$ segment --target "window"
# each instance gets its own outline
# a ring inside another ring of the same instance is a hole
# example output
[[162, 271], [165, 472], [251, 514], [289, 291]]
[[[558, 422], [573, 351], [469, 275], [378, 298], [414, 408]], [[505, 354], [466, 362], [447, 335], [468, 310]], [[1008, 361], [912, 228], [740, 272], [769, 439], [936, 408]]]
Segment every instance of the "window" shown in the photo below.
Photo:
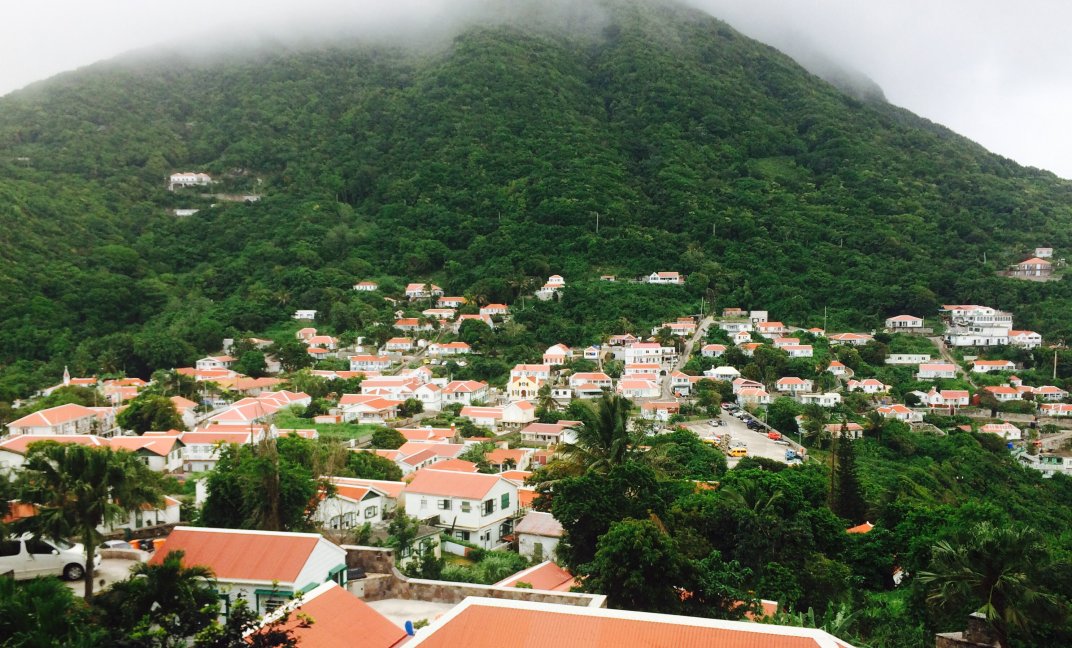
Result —
[[55, 549], [53, 546], [38, 539], [30, 539], [26, 541], [27, 550], [30, 554], [45, 555], [51, 555]]
[[483, 502], [483, 507], [482, 514], [485, 516], [489, 515], [495, 511], [495, 499], [490, 499]]
[[420, 502], [420, 509], [422, 509], [423, 510], [427, 508], [428, 504], [428, 503], [426, 498], [422, 498]]
[[365, 509], [364, 515], [366, 519], [372, 518], [376, 516], [378, 512], [378, 507], [372, 506]]
[[461, 504], [461, 512], [465, 513], [469, 513], [471, 510], [471, 502], [467, 501], [462, 501]]
[[451, 505], [451, 499], [442, 499], [437, 501], [437, 505], [438, 509], [443, 510], [451, 510], [452, 506]]
[[0, 557], [15, 556], [19, 555], [21, 551], [21, 541], [10, 541], [0, 542]]
[[468, 541], [470, 538], [470, 533], [467, 531], [462, 531], [458, 530], [460, 531], [455, 531], [455, 537]]
[[510, 508], [510, 500], [509, 493], [503, 493], [501, 496], [501, 504], [500, 508], [504, 510]]

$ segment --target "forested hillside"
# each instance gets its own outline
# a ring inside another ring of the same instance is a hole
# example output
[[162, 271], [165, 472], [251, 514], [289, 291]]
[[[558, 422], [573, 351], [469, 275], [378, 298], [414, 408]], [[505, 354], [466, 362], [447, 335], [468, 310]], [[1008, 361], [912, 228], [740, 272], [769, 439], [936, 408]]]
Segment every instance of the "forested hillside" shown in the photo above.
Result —
[[[983, 303], [1014, 311], [1018, 325], [1072, 339], [1070, 282], [1013, 282], [993, 274], [1038, 244], [1066, 251], [1072, 243], [1072, 184], [984, 151], [979, 146], [891, 106], [858, 102], [809, 74], [786, 57], [711, 18], [675, 5], [606, 1], [601, 20], [566, 31], [506, 24], [468, 27], [446, 46], [421, 51], [352, 42], [306, 50], [277, 45], [231, 57], [148, 52], [60, 76], [0, 98], [0, 397], [12, 398], [56, 377], [65, 363], [78, 373], [104, 370], [143, 374], [159, 367], [189, 362], [231, 332], [263, 330], [285, 319], [294, 308], [317, 308], [326, 320], [366, 327], [374, 315], [349, 288], [354, 281], [432, 279], [452, 293], [510, 302], [556, 272], [574, 283], [607, 272], [629, 277], [667, 269], [688, 274], [691, 295], [713, 297], [718, 305], [766, 308], [788, 322], [803, 323], [829, 309], [834, 323], [869, 325], [897, 311], [931, 315], [940, 302]], [[212, 191], [264, 194], [256, 204], [226, 203], [166, 189], [166, 176], [174, 171], [206, 171], [220, 181]], [[200, 208], [195, 216], [176, 219], [168, 208]], [[556, 303], [562, 322], [577, 317]]]

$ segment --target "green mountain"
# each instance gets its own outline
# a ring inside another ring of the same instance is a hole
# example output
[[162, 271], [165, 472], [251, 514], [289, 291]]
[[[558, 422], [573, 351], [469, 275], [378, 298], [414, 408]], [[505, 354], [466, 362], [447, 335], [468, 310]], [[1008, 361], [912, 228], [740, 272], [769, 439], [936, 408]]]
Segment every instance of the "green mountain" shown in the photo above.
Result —
[[[295, 308], [316, 308], [330, 325], [360, 330], [379, 316], [375, 306], [349, 289], [355, 280], [376, 277], [389, 284], [431, 278], [451, 292], [510, 302], [556, 272], [575, 285], [605, 272], [631, 277], [665, 269], [691, 275], [681, 300], [714, 298], [716, 305], [766, 308], [788, 322], [814, 321], [828, 307], [832, 325], [873, 326], [879, 318], [904, 311], [930, 316], [942, 301], [981, 302], [1015, 311], [1018, 325], [1069, 338], [1070, 282], [1018, 283], [993, 274], [1037, 246], [1072, 247], [1072, 184], [1043, 171], [1028, 169], [893, 106], [857, 101], [803, 70], [793, 60], [706, 15], [671, 4], [605, 1], [581, 25], [557, 30], [554, 21], [498, 21], [467, 27], [441, 45], [421, 49], [352, 41], [310, 48], [270, 42], [232, 54], [147, 52], [65, 74], [0, 99], [0, 396], [12, 397], [53, 378], [65, 362], [75, 371], [122, 370], [136, 374], [192, 359], [235, 331], [262, 331], [285, 320]], [[165, 188], [167, 175], [176, 171], [206, 171], [220, 181], [212, 192], [262, 194], [255, 204], [231, 203]], [[533, 314], [560, 313], [568, 343], [592, 342], [596, 326], [577, 326], [574, 313], [555, 304]], [[171, 208], [200, 208], [195, 216], [174, 218]]]

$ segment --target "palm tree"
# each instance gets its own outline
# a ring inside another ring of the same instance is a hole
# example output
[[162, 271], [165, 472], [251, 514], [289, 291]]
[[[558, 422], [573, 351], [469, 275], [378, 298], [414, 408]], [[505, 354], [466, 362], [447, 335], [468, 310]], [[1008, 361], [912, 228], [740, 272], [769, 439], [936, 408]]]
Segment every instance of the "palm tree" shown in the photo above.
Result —
[[109, 619], [107, 623], [110, 627], [122, 629], [127, 632], [145, 632], [159, 635], [174, 642], [165, 645], [186, 646], [187, 639], [213, 623], [218, 615], [219, 597], [215, 588], [215, 579], [211, 570], [203, 566], [183, 566], [184, 551], [174, 551], [168, 553], [160, 564], [138, 563], [132, 568], [128, 579], [114, 584], [96, 597], [96, 604]]
[[575, 443], [565, 445], [562, 451], [568, 461], [587, 471], [594, 472], [605, 472], [611, 468], [622, 464], [637, 454], [642, 437], [641, 433], [629, 429], [628, 422], [632, 404], [628, 399], [618, 395], [605, 393], [593, 408], [586, 408], [581, 418], [581, 424], [577, 429], [577, 439]]
[[931, 570], [919, 572], [920, 581], [932, 588], [927, 600], [941, 606], [978, 605], [977, 611], [983, 615], [994, 630], [1000, 645], [1005, 648], [1009, 645], [1010, 630], [1028, 628], [1033, 620], [1048, 609], [1060, 606], [1059, 598], [1041, 588], [1038, 576], [1048, 568], [1048, 556], [1040, 534], [1031, 527], [998, 527], [983, 521], [972, 528], [968, 537], [957, 544], [941, 540], [932, 549]]
[[817, 446], [821, 448], [825, 440], [826, 432], [825, 427], [830, 417], [827, 409], [817, 404], [809, 404], [804, 409], [804, 431], [806, 435], [814, 439]]
[[887, 419], [876, 411], [872, 410], [866, 414], [866, 422], [864, 426], [864, 432], [865, 436], [872, 437], [881, 443], [885, 431], [887, 426]]
[[127, 520], [130, 514], [145, 504], [159, 505], [162, 499], [159, 476], [129, 452], [114, 452], [111, 448], [49, 442], [30, 444], [18, 486], [20, 500], [37, 506], [38, 514], [19, 521], [16, 529], [54, 540], [80, 539], [85, 551], [84, 596], [88, 602], [93, 596], [93, 558], [103, 538], [99, 528]]

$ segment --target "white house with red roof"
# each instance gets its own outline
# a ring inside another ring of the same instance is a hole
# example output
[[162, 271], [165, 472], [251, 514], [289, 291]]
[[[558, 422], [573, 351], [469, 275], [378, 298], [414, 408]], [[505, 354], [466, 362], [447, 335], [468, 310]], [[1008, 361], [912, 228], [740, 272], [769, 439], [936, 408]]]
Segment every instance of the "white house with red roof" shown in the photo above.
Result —
[[739, 393], [742, 389], [762, 389], [763, 385], [762, 383], [741, 377], [739, 377], [732, 380], [732, 392], [735, 394]]
[[430, 331], [434, 330], [434, 326], [431, 321], [423, 321], [419, 318], [398, 318], [394, 324], [394, 328], [406, 332], [413, 332]]
[[555, 445], [562, 443], [572, 443], [576, 441], [576, 435], [575, 428], [580, 425], [579, 421], [561, 420], [555, 423], [546, 423], [532, 422], [521, 430], [521, 438], [523, 442], [538, 444], [546, 446]]
[[1014, 371], [1016, 368], [1015, 363], [1007, 360], [993, 360], [977, 359], [973, 361], [972, 373], [986, 373], [995, 372]]
[[197, 360], [194, 367], [199, 370], [224, 369], [229, 369], [236, 362], [236, 358], [228, 355], [221, 355], [217, 356], [210, 356]]
[[772, 403], [772, 396], [762, 387], [746, 387], [739, 390], [736, 395], [737, 402], [742, 405], [764, 405]]
[[618, 383], [616, 389], [619, 394], [631, 399], [644, 398], [657, 398], [661, 393], [661, 389], [657, 382], [653, 380], [649, 380], [632, 378], [622, 378]]
[[681, 405], [679, 401], [647, 401], [641, 404], [641, 417], [660, 422], [668, 422], [673, 415], [679, 413]]
[[543, 354], [542, 361], [543, 365], [562, 365], [573, 358], [574, 354], [573, 350], [567, 345], [559, 343], [548, 348]]
[[847, 377], [853, 375], [853, 372], [845, 365], [839, 361], [834, 360], [830, 362], [826, 369], [827, 372], [839, 377]]
[[460, 411], [459, 415], [468, 419], [475, 425], [486, 428], [493, 432], [497, 431], [503, 421], [503, 408], [496, 407], [465, 406]]
[[453, 321], [456, 315], [456, 309], [452, 308], [430, 308], [422, 311], [421, 313], [425, 318], [448, 322]]
[[387, 340], [384, 345], [384, 351], [389, 352], [406, 352], [414, 350], [414, 341], [412, 338], [404, 337], [394, 337]]
[[481, 306], [479, 313], [490, 317], [498, 316], [500, 317], [508, 315], [509, 311], [509, 307], [504, 304], [488, 304], [482, 307]]
[[979, 432], [986, 433], [995, 434], [1007, 441], [1018, 441], [1022, 439], [1022, 431], [1013, 424], [1004, 422], [998, 423], [989, 423], [984, 425], [979, 428]]
[[1017, 264], [1011, 266], [1009, 275], [1015, 277], [1043, 278], [1052, 276], [1053, 272], [1053, 266], [1051, 262], [1045, 259], [1036, 256], [1025, 260]]
[[553, 367], [546, 364], [517, 364], [510, 372], [510, 379], [525, 376], [532, 377], [542, 381], [546, 381], [550, 379], [553, 371]]
[[475, 474], [427, 469], [418, 472], [406, 487], [404, 497], [406, 514], [421, 520], [437, 519], [436, 526], [448, 530], [453, 535], [488, 549], [499, 547], [504, 543], [503, 538], [513, 532], [513, 520], [518, 508], [518, 486], [499, 475]]
[[370, 394], [346, 394], [340, 399], [338, 410], [344, 422], [355, 422], [381, 425], [399, 416], [398, 409], [405, 401], [398, 399], [392, 399]]
[[782, 350], [786, 352], [791, 358], [809, 358], [814, 356], [813, 345], [805, 345], [799, 344], [797, 345], [789, 345], [782, 347]]
[[751, 333], [744, 331], [738, 331], [731, 336], [731, 339], [735, 345], [741, 345], [750, 343], [752, 339]]
[[457, 296], [441, 296], [437, 301], [437, 307], [442, 308], [459, 308], [467, 303], [467, 299], [465, 297]]
[[765, 338], [774, 339], [783, 336], [788, 330], [786, 326], [781, 322], [777, 321], [761, 321], [754, 325], [755, 331]]
[[97, 447], [104, 447], [108, 445], [108, 439], [93, 435], [72, 434], [68, 435], [40, 434], [22, 434], [5, 437], [0, 441], [0, 474], [4, 471], [17, 471], [22, 467], [30, 444], [45, 441], [61, 443], [69, 443]]
[[947, 409], [952, 412], [961, 407], [969, 406], [970, 394], [968, 390], [939, 390], [932, 388], [929, 392], [923, 395], [922, 402], [932, 409]]
[[488, 386], [486, 382], [468, 380], [470, 381], [452, 381], [446, 384], [442, 390], [442, 400], [444, 404], [461, 403], [465, 405], [471, 405], [476, 402], [482, 402], [487, 400], [488, 396]]
[[639, 341], [638, 338], [630, 334], [617, 334], [615, 335], [611, 335], [608, 339], [607, 346], [627, 346]]
[[518, 537], [518, 553], [535, 561], [555, 559], [557, 546], [564, 535], [564, 529], [551, 513], [535, 511], [531, 511], [515, 525], [515, 533]]
[[835, 407], [842, 402], [841, 394], [834, 392], [825, 392], [823, 393], [800, 393], [796, 394], [796, 400], [803, 404], [815, 404], [824, 407]]
[[115, 412], [113, 408], [87, 407], [77, 404], [71, 403], [37, 411], [6, 424], [11, 435], [33, 434], [38, 435], [55, 435], [88, 434], [107, 435], [113, 432], [115, 425]]
[[608, 375], [602, 372], [579, 372], [574, 374], [570, 375], [568, 382], [569, 386], [573, 391], [576, 398], [592, 398], [599, 397], [603, 392], [603, 390], [609, 390], [613, 388], [613, 381]]
[[890, 391], [891, 386], [883, 383], [875, 378], [868, 378], [863, 380], [857, 380], [853, 379], [848, 381], [846, 385], [846, 389], [851, 392], [856, 391], [862, 392], [866, 394], [875, 394], [886, 393]]
[[813, 381], [796, 377], [784, 377], [777, 380], [775, 384], [776, 390], [781, 392], [796, 393], [802, 393], [811, 392], [813, 388]]
[[800, 345], [800, 339], [791, 337], [779, 337], [773, 339], [771, 343], [775, 348], [782, 349], [786, 347]]
[[1039, 405], [1040, 415], [1054, 417], [1065, 417], [1072, 416], [1072, 404], [1062, 403], [1043, 403]]
[[565, 281], [563, 277], [559, 275], [552, 275], [540, 289], [536, 291], [535, 296], [539, 299], [545, 301], [550, 299], [556, 295], [565, 285]]
[[386, 356], [364, 355], [349, 356], [350, 367], [350, 371], [382, 371], [390, 367], [393, 361], [390, 357]]
[[1069, 397], [1069, 392], [1059, 387], [1051, 385], [1045, 385], [1030, 389], [1032, 394], [1033, 393], [1037, 402], [1055, 402], [1063, 400]]
[[228, 444], [250, 445], [258, 443], [267, 436], [263, 426], [251, 425], [243, 425], [233, 426], [215, 425], [203, 430], [182, 433], [178, 436], [184, 445], [183, 470], [187, 473], [205, 472], [214, 468], [219, 459], [221, 448]]
[[622, 358], [626, 364], [652, 363], [663, 364], [669, 364], [673, 362], [677, 355], [676, 350], [672, 347], [665, 347], [656, 342], [634, 342], [626, 347]]
[[920, 364], [916, 376], [917, 380], [954, 379], [957, 375], [957, 368], [955, 364], [944, 362], [938, 363], [926, 363]]
[[895, 331], [910, 330], [908, 331], [922, 329], [924, 325], [924, 319], [910, 315], [898, 315], [885, 319], [885, 328]]
[[346, 551], [317, 534], [177, 526], [170, 534], [161, 549], [156, 551], [149, 561], [149, 565], [160, 565], [169, 552], [179, 550], [184, 551], [184, 564], [205, 566], [211, 569], [226, 611], [241, 595], [259, 616], [273, 611], [300, 592], [308, 591], [325, 582], [334, 582], [345, 587], [347, 580]]
[[409, 283], [405, 290], [405, 296], [412, 301], [413, 300], [435, 297], [439, 297], [444, 295], [443, 290], [434, 284], [424, 283]]
[[163, 473], [182, 472], [185, 454], [184, 450], [185, 446], [179, 435], [162, 435], [148, 434], [143, 436], [126, 436], [114, 437], [108, 440], [109, 446], [116, 450], [124, 450], [134, 453], [152, 470]]
[[902, 404], [893, 404], [888, 406], [883, 406], [876, 408], [877, 412], [884, 417], [893, 419], [908, 423], [923, 421], [923, 414], [909, 408]]
[[1009, 344], [1018, 347], [1030, 349], [1036, 348], [1042, 346], [1042, 338], [1040, 334], [1034, 331], [1026, 330], [1009, 330], [1008, 335]]
[[356, 529], [367, 523], [373, 525], [382, 522], [387, 494], [372, 485], [354, 479], [343, 477], [330, 477], [331, 492], [321, 492], [319, 504], [312, 518], [322, 527], [333, 530]]
[[468, 355], [472, 353], [471, 346], [464, 342], [456, 341], [447, 343], [433, 343], [428, 345], [427, 349], [427, 353], [430, 357], [437, 358], [449, 357], [461, 355]]
[[829, 335], [828, 338], [830, 341], [831, 345], [839, 345], [862, 346], [873, 340], [873, 338], [870, 334], [856, 333], [848, 332], [850, 333], [841, 333]]
[[379, 284], [374, 281], [362, 281], [353, 285], [353, 290], [361, 292], [373, 292], [379, 289]]
[[740, 377], [740, 371], [731, 366], [719, 366], [704, 371], [704, 376], [718, 381], [731, 382]]
[[725, 345], [719, 344], [706, 344], [701, 349], [701, 357], [710, 357], [714, 358], [721, 357], [726, 352], [727, 348]]
[[646, 282], [650, 284], [668, 284], [677, 285], [684, 284], [684, 277], [679, 272], [667, 271], [663, 271], [661, 272], [654, 272], [646, 277]]

